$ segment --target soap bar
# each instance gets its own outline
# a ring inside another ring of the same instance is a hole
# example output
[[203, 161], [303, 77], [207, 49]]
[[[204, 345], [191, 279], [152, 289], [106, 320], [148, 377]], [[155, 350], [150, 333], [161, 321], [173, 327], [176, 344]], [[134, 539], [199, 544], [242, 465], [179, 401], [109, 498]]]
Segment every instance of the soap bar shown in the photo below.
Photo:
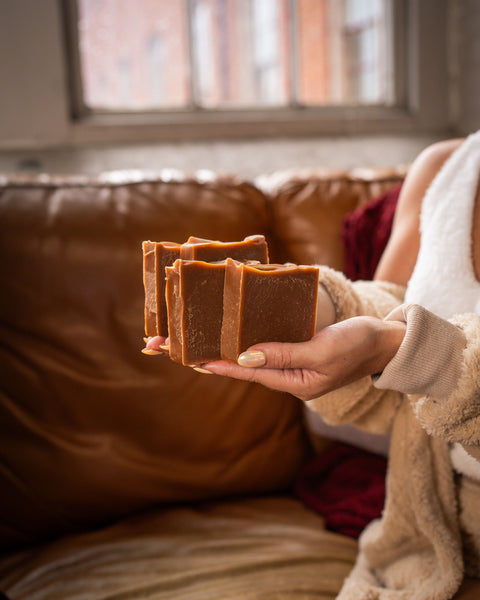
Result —
[[246, 237], [243, 241], [229, 242], [224, 242], [208, 240], [191, 236], [186, 243], [182, 244], [180, 258], [187, 260], [199, 260], [208, 262], [219, 261], [229, 258], [235, 259], [241, 261], [258, 261], [262, 263], [268, 263], [269, 261], [267, 244], [264, 235], [254, 235]]
[[170, 347], [170, 358], [179, 363], [190, 366], [213, 360], [220, 360], [220, 353], [225, 267], [225, 261], [217, 262], [191, 261], [180, 259], [175, 261], [174, 266], [166, 268], [166, 296], [168, 312]]
[[168, 336], [168, 317], [165, 296], [166, 286], [165, 279], [166, 275], [165, 268], [172, 265], [179, 258], [191, 260], [214, 261], [220, 261], [230, 257], [242, 261], [255, 260], [261, 262], [268, 262], [268, 248], [264, 235], [252, 235], [239, 242], [223, 242], [204, 239], [191, 236], [186, 243], [181, 245], [173, 242], [160, 242], [144, 241], [142, 245], [143, 249], [143, 277], [145, 292], [145, 335], [150, 336]]
[[236, 361], [239, 355], [253, 345], [262, 342], [300, 342], [310, 340], [315, 332], [319, 273], [318, 268], [312, 266], [282, 265], [251, 265], [228, 259], [225, 266], [223, 320], [221, 336], [221, 354], [223, 359]]
[[165, 267], [171, 265], [180, 257], [180, 244], [169, 242], [157, 242], [145, 241], [142, 243], [143, 253], [143, 278], [145, 293], [145, 334], [148, 336], [154, 336], [158, 335], [168, 337], [168, 319], [166, 302], [165, 297]]

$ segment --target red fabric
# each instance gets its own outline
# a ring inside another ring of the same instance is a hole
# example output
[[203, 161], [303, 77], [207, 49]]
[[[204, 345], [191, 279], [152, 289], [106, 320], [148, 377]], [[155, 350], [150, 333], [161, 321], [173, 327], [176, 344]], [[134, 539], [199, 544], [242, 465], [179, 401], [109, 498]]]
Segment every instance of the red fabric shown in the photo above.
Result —
[[394, 214], [401, 188], [400, 184], [379, 197], [368, 202], [346, 216], [342, 226], [342, 238], [345, 256], [345, 264], [344, 273], [351, 280], [372, 280], [376, 268], [390, 236]]
[[297, 478], [295, 488], [296, 495], [310, 508], [320, 513], [325, 519], [325, 528], [357, 539], [367, 524], [374, 519], [380, 517], [383, 508], [385, 495], [385, 479], [387, 462], [384, 457], [336, 441], [302, 468]]

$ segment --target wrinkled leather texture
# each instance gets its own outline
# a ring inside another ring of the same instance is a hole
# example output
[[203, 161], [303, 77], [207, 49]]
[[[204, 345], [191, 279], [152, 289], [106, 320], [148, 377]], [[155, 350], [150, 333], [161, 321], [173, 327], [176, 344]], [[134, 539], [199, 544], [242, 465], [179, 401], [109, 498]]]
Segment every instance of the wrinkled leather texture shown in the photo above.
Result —
[[142, 355], [143, 333], [142, 239], [184, 242], [190, 235], [232, 242], [252, 234], [266, 234], [274, 260], [288, 260], [301, 263], [322, 262], [341, 268], [340, 222], [346, 212], [368, 198], [374, 187], [397, 183], [399, 176], [368, 180], [346, 174], [330, 178], [326, 175], [290, 179], [275, 191], [233, 178], [109, 177], [101, 178], [34, 177], [30, 178], [0, 177], [0, 542], [2, 549], [103, 524], [156, 504], [286, 490], [309, 453], [298, 400], [255, 385], [201, 374], [163, 358]]

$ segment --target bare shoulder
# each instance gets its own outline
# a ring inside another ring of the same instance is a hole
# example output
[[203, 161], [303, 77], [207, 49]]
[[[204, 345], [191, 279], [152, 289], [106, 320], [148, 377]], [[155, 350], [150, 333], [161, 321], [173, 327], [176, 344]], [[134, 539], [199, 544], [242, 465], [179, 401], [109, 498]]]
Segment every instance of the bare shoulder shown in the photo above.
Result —
[[422, 151], [414, 162], [412, 166], [415, 170], [423, 170], [427, 176], [434, 176], [441, 168], [446, 161], [461, 145], [466, 140], [463, 138], [458, 138], [440, 141], [432, 144]]
[[420, 215], [423, 198], [434, 178], [448, 159], [465, 140], [460, 138], [437, 142], [429, 146], [418, 155], [409, 170], [401, 191], [395, 215], [391, 236], [376, 272], [375, 278], [401, 284], [406, 285], [412, 273], [418, 253], [420, 242]]
[[425, 148], [419, 155], [417, 159], [419, 161], [424, 161], [438, 168], [442, 166], [442, 165], [449, 157], [465, 140], [465, 138], [457, 138], [453, 139], [448, 139], [436, 142]]
[[461, 145], [465, 140], [462, 138], [439, 141], [429, 146], [420, 153], [411, 166], [406, 177], [399, 199], [395, 217], [394, 229], [401, 227], [402, 223], [407, 226], [417, 226], [419, 223], [421, 208], [424, 196], [434, 179], [445, 163], [450, 157]]
[[445, 163], [450, 157], [460, 146], [464, 140], [459, 138], [437, 142], [429, 146], [419, 154], [409, 170], [401, 196], [399, 203], [399, 211], [405, 205], [412, 209], [412, 204], [417, 205], [419, 211], [425, 193], [435, 177]]

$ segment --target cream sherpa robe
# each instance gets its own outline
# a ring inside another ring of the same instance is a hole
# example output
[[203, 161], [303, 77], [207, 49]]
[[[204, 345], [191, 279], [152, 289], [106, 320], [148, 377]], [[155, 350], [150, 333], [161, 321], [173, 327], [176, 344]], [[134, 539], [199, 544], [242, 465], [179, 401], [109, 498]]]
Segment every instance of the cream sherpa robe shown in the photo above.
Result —
[[[322, 267], [321, 280], [335, 304], [338, 321], [362, 314], [406, 321], [407, 333], [399, 351], [373, 385], [371, 376], [309, 402], [309, 407], [318, 411], [329, 424], [353, 423], [361, 429], [375, 433], [391, 433], [386, 502], [382, 518], [372, 523], [360, 537], [358, 561], [338, 596], [340, 600], [448, 600], [456, 593], [465, 573], [480, 577], [480, 484], [468, 477], [468, 468], [460, 474], [455, 472], [451, 460], [451, 444], [459, 444], [472, 461], [480, 460], [480, 317], [472, 311], [443, 318], [417, 304], [403, 304], [405, 288], [383, 282], [349, 282], [342, 274]], [[480, 135], [476, 134], [475, 141], [464, 144], [444, 167], [432, 185], [445, 184], [445, 174], [459, 158], [458, 153], [475, 153], [477, 164], [474, 174], [477, 179], [480, 171]], [[453, 294], [459, 293], [454, 280], [442, 287]], [[450, 178], [457, 192], [462, 185]]]

